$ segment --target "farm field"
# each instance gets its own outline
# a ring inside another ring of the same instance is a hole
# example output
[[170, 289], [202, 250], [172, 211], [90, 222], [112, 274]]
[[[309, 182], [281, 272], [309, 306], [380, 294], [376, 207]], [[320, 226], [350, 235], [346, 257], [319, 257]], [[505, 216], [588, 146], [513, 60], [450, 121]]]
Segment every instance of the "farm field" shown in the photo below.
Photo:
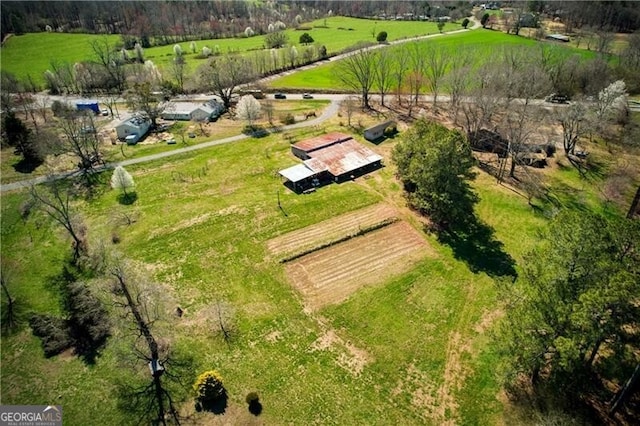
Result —
[[406, 223], [397, 222], [365, 234], [314, 252], [287, 263], [286, 268], [290, 283], [302, 294], [306, 308], [314, 311], [331, 304], [343, 301], [360, 288], [368, 285], [379, 284], [410, 269], [417, 261], [429, 252], [428, 246], [422, 236]]
[[[566, 49], [567, 55], [577, 54], [585, 58], [594, 58], [596, 53], [580, 49], [576, 49], [537, 41], [532, 39], [510, 35], [495, 31], [478, 29], [477, 30], [437, 37], [432, 39], [410, 42], [413, 45], [423, 48], [427, 46], [440, 46], [446, 50], [449, 56], [455, 58], [456, 52], [463, 49], [473, 52], [474, 60], [478, 63], [489, 58], [497, 52], [504, 46], [533, 46], [542, 43], [548, 46], [555, 46], [560, 49]], [[338, 62], [332, 62], [306, 70], [268, 80], [268, 85], [275, 90], [286, 90], [286, 88], [317, 90], [345, 90], [349, 89], [337, 78]], [[400, 46], [392, 46], [385, 48], [392, 51], [401, 48]]]
[[[44, 84], [43, 74], [49, 67], [52, 59], [73, 63], [91, 58], [92, 54], [90, 45], [91, 41], [105, 36], [83, 34], [36, 33], [10, 37], [0, 51], [1, 56], [0, 69], [10, 72], [21, 78], [29, 76], [38, 84]], [[322, 19], [303, 24], [304, 30], [289, 29], [285, 30], [291, 44], [299, 47], [299, 36], [306, 31], [314, 38], [314, 44], [326, 46], [329, 55], [362, 41], [375, 41], [371, 31], [387, 31], [389, 41], [420, 35], [432, 34], [438, 32], [436, 24], [431, 22], [409, 21], [381, 21], [344, 17], [331, 17], [326, 20]], [[199, 52], [206, 46], [212, 49], [217, 45], [221, 54], [240, 53], [263, 49], [265, 35], [259, 35], [249, 38], [244, 37], [221, 39], [195, 40]], [[162, 71], [167, 67], [174, 55], [174, 44], [164, 46], [152, 47], [145, 50], [145, 59], [153, 61]], [[190, 48], [190, 42], [178, 43], [185, 54], [187, 69], [192, 72], [199, 64], [204, 63], [204, 59], [196, 59]], [[120, 36], [107, 36], [111, 43], [121, 42]], [[455, 23], [448, 24], [444, 27], [445, 31], [460, 25]], [[133, 50], [129, 53], [133, 58]]]
[[282, 235], [267, 242], [267, 247], [280, 261], [297, 256], [342, 239], [349, 236], [354, 236], [363, 230], [396, 220], [399, 213], [392, 207], [384, 204], [378, 204], [370, 207], [336, 217], [324, 222], [318, 223], [300, 230]]

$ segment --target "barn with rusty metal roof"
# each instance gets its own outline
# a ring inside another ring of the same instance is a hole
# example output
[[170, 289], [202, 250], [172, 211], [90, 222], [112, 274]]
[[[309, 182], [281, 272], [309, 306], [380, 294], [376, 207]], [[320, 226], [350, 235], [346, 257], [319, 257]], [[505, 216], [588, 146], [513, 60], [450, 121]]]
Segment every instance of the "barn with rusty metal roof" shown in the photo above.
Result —
[[292, 153], [297, 157], [305, 161], [301, 164], [281, 170], [279, 174], [285, 179], [285, 184], [295, 191], [299, 192], [309, 188], [317, 187], [324, 183], [337, 182], [342, 180], [351, 179], [382, 167], [382, 157], [369, 148], [355, 140], [351, 136], [336, 132], [301, 141], [291, 146]]

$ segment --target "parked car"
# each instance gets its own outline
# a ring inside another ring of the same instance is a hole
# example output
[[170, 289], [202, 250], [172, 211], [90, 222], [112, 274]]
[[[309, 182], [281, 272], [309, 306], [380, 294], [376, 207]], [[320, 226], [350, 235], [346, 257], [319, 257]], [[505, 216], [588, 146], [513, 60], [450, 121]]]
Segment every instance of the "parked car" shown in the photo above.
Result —
[[546, 97], [544, 101], [552, 103], [563, 104], [568, 103], [569, 99], [567, 96], [559, 94], [554, 93]]
[[109, 111], [106, 109], [102, 109], [101, 111], [101, 115], [103, 116], [107, 116], [109, 115]]
[[308, 93], [304, 93], [302, 96], [303, 99], [313, 99], [313, 96], [312, 95]]
[[286, 99], [286, 95], [282, 93], [275, 93], [274, 96], [275, 99]]

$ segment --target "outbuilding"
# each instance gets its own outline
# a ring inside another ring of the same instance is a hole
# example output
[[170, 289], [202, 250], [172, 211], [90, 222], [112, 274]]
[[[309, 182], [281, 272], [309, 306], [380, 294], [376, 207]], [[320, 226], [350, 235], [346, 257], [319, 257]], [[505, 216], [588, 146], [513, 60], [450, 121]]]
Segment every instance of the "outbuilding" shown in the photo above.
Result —
[[216, 119], [224, 110], [224, 106], [214, 99], [213, 99], [203, 103], [183, 102], [171, 102], [164, 110], [161, 114], [161, 118], [168, 120], [183, 120], [206, 121]]
[[93, 112], [96, 114], [100, 113], [99, 105], [97, 100], [80, 100], [76, 102], [76, 107], [78, 111], [84, 110], [88, 110]]
[[279, 174], [285, 179], [285, 185], [297, 192], [302, 192], [308, 188], [316, 187], [325, 183], [345, 181], [382, 167], [382, 157], [364, 145], [358, 142], [348, 135], [336, 132], [316, 137], [299, 142], [291, 146], [292, 153], [297, 157], [305, 161], [301, 164], [281, 170]]
[[564, 35], [560, 34], [550, 34], [545, 37], [548, 40], [562, 42], [569, 42], [570, 40], [569, 36]]
[[396, 128], [397, 124], [394, 120], [388, 120], [368, 128], [364, 130], [364, 137], [369, 141], [375, 141], [383, 138], [386, 129], [390, 127]]
[[135, 144], [147, 133], [151, 125], [151, 121], [146, 117], [137, 115], [121, 122], [115, 126], [117, 137], [122, 140], [126, 140], [128, 144]]

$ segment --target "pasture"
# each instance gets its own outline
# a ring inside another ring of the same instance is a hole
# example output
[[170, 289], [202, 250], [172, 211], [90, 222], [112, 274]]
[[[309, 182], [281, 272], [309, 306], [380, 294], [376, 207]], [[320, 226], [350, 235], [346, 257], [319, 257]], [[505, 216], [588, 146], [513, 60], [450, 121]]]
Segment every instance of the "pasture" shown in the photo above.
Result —
[[[286, 190], [275, 172], [294, 163], [286, 136], [278, 134], [259, 139], [246, 140], [127, 168], [136, 181], [138, 198], [133, 205], [120, 205], [106, 184], [90, 199], [73, 203], [86, 220], [92, 251], [104, 246], [111, 252], [119, 252], [162, 289], [161, 310], [165, 314], [154, 330], [174, 348], [176, 358], [192, 358], [196, 372], [216, 367], [223, 375], [229, 396], [227, 412], [217, 420], [213, 414], [195, 413], [187, 389], [177, 388], [175, 396], [184, 399], [180, 411], [198, 422], [293, 424], [500, 424], [527, 424], [532, 419], [501, 398], [496, 368], [500, 360], [492, 350], [489, 332], [500, 316], [489, 257], [499, 254], [517, 265], [526, 251], [534, 247], [553, 207], [542, 205], [542, 212], [535, 212], [524, 198], [480, 171], [473, 185], [481, 200], [476, 210], [489, 233], [472, 241], [440, 241], [424, 229], [424, 220], [407, 208], [389, 156], [394, 140], [367, 146], [384, 156], [385, 167], [366, 178], [327, 186], [310, 195], [296, 195]], [[97, 410], [106, 424], [130, 424], [134, 420], [118, 408], [117, 382], [141, 382], [148, 373], [147, 366], [130, 360], [132, 334], [126, 326], [118, 328], [95, 365], [88, 366], [69, 353], [45, 360], [39, 343], [24, 322], [28, 312], [59, 312], [57, 293], [50, 283], [70, 245], [62, 230], [39, 212], [24, 220], [19, 212], [26, 193], [2, 194], [3, 262], [11, 267], [9, 287], [21, 307], [21, 328], [2, 337], [2, 403], [62, 403], [66, 420], [74, 424], [94, 424]], [[547, 170], [552, 192], [564, 207], [616, 209], [599, 191], [609, 167], [585, 181], [565, 165]], [[365, 277], [361, 287], [349, 279], [369, 259], [368, 270], [405, 244], [381, 244], [396, 239], [414, 244], [420, 257], [398, 258], [402, 268]], [[309, 310], [305, 285], [316, 283], [321, 271], [335, 274], [336, 289], [350, 289], [330, 304], [322, 303]], [[387, 219], [399, 219], [393, 224], [284, 264], [280, 258], [319, 246], [366, 227], [374, 227]], [[212, 309], [223, 304], [233, 322], [233, 338], [228, 345], [217, 332]], [[244, 396], [256, 390], [265, 409], [258, 420], [247, 413]], [[344, 127], [329, 123], [324, 128], [290, 131], [288, 137], [299, 140]], [[310, 273], [297, 280], [286, 270], [296, 261], [309, 263]], [[108, 301], [104, 280], [90, 280], [91, 286]], [[603, 162], [615, 163], [618, 152], [597, 151]], [[182, 319], [170, 314], [178, 305], [185, 311]], [[118, 220], [125, 214], [136, 219], [127, 225]], [[110, 302], [109, 309], [117, 319], [120, 311]], [[196, 378], [184, 377], [187, 387]]]
[[20, 79], [26, 79], [30, 78], [37, 84], [41, 85], [45, 82], [43, 75], [46, 70], [51, 68], [51, 61], [67, 62], [73, 64], [79, 61], [92, 59], [93, 54], [91, 42], [105, 36], [111, 44], [120, 42], [120, 35], [107, 35], [101, 36], [86, 34], [52, 33], [42, 33], [32, 33], [10, 37], [0, 49], [0, 69], [13, 74]]
[[[9, 38], [0, 51], [1, 56], [0, 69], [10, 72], [21, 78], [29, 77], [38, 84], [44, 84], [43, 73], [50, 67], [51, 60], [73, 63], [92, 59], [91, 41], [103, 37], [102, 35], [46, 33], [33, 33]], [[307, 32], [312, 36], [316, 45], [324, 45], [330, 55], [363, 41], [375, 42], [375, 37], [371, 32], [387, 31], [389, 41], [420, 35], [432, 34], [438, 32], [436, 24], [431, 22], [409, 21], [378, 21], [337, 16], [301, 24], [303, 30], [285, 29], [290, 44], [300, 47], [299, 38], [302, 33]], [[192, 71], [206, 60], [195, 57], [206, 46], [213, 49], [217, 46], [221, 54], [244, 53], [263, 49], [265, 35], [257, 35], [249, 38], [243, 37], [220, 39], [196, 40], [197, 53], [192, 55], [189, 42], [178, 43], [184, 53], [188, 70]], [[166, 70], [174, 56], [174, 44], [164, 46], [152, 47], [144, 50], [145, 59], [153, 61], [161, 71]], [[122, 45], [121, 37], [111, 34], [108, 38], [111, 43]], [[460, 25], [455, 23], [447, 23], [445, 27], [445, 31]], [[134, 57], [134, 51], [129, 51], [130, 56]]]
[[[504, 47], [513, 46], [552, 46], [565, 51], [567, 55], [577, 54], [584, 58], [593, 58], [597, 55], [593, 52], [559, 45], [544, 41], [540, 42], [533, 39], [511, 35], [495, 31], [478, 29], [477, 30], [447, 35], [443, 37], [435, 37], [431, 39], [408, 42], [410, 48], [424, 49], [428, 46], [437, 46], [443, 48], [448, 56], [454, 60], [462, 49], [472, 53], [473, 62], [477, 64], [490, 59]], [[276, 78], [269, 81], [268, 85], [275, 90], [290, 88], [316, 90], [345, 90], [349, 89], [337, 78], [339, 62], [332, 62], [327, 64], [322, 64], [312, 68]], [[392, 52], [397, 49], [406, 48], [406, 44], [399, 46], [395, 45], [384, 48]]]

